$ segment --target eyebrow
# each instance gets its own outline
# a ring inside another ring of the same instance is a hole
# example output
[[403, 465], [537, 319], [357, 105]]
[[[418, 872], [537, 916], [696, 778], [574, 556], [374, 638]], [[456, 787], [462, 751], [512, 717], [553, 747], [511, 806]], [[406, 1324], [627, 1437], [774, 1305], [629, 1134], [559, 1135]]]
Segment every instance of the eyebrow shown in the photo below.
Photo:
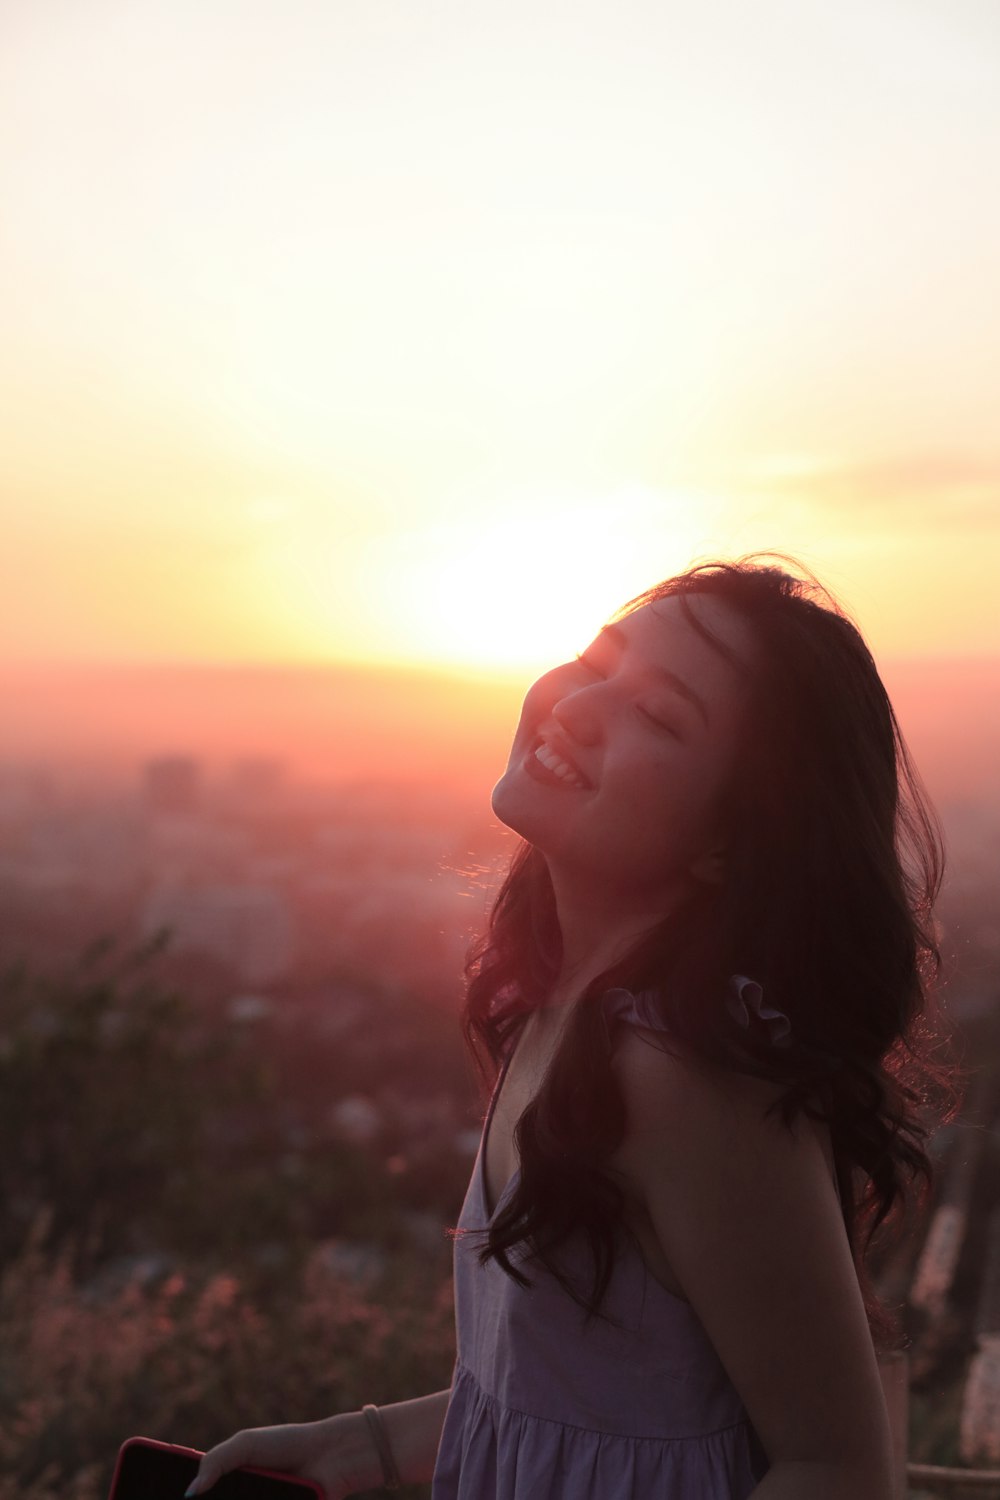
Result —
[[[699, 712], [706, 728], [710, 728], [709, 718], [705, 704], [699, 695], [685, 682], [669, 669], [652, 663], [650, 669], [668, 683], [680, 695], [693, 705]], [[627, 643], [627, 637], [621, 629], [614, 625], [603, 626], [597, 639], [609, 639], [623, 649]]]

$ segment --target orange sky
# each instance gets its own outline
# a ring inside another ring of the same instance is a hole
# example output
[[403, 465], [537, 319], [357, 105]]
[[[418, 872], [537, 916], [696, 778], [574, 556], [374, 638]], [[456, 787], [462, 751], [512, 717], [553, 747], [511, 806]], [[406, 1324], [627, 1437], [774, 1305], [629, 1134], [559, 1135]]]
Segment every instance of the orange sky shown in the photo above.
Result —
[[999, 653], [1000, 409], [1000, 195], [990, 191], [1000, 147], [1000, 14], [992, 0], [954, 0], [946, 7], [873, 0], [861, 10], [801, 0], [607, 4], [366, 0], [80, 0], [53, 10], [19, 0], [0, 20], [0, 182], [6, 223], [0, 265], [8, 305], [0, 361], [0, 660], [444, 662], [519, 674], [578, 647], [623, 599], [693, 559], [773, 546], [802, 557], [854, 613], [877, 655]]

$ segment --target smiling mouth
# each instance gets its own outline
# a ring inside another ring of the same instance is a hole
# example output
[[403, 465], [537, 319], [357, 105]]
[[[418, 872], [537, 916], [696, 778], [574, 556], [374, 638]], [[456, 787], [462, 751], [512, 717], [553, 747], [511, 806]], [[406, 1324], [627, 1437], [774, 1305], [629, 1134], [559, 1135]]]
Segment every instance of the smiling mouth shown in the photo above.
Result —
[[525, 768], [538, 779], [543, 780], [550, 784], [558, 784], [578, 789], [592, 789], [591, 785], [574, 767], [559, 756], [546, 742], [542, 737], [536, 736], [524, 759]]

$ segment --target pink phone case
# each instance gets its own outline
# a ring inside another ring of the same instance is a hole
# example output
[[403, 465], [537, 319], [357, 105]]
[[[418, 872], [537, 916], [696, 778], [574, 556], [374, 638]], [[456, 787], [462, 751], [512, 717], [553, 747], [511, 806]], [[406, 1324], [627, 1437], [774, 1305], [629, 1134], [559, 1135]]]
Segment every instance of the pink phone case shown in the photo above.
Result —
[[[167, 1459], [193, 1461], [195, 1468], [203, 1456], [201, 1451], [148, 1438], [135, 1436], [126, 1440], [119, 1450], [108, 1500], [132, 1500], [122, 1494], [122, 1478], [134, 1450], [140, 1449], [154, 1465], [156, 1455], [161, 1454]], [[231, 1471], [231, 1475], [247, 1474], [275, 1482], [283, 1493], [281, 1500], [325, 1500], [324, 1493], [319, 1485], [311, 1481], [272, 1471], [249, 1467]], [[195, 1471], [186, 1464], [190, 1476], [185, 1481], [185, 1487]], [[205, 1493], [210, 1497], [214, 1491], [210, 1490]], [[273, 1500], [280, 1500], [277, 1491]], [[178, 1500], [183, 1493], [182, 1489], [178, 1495]]]

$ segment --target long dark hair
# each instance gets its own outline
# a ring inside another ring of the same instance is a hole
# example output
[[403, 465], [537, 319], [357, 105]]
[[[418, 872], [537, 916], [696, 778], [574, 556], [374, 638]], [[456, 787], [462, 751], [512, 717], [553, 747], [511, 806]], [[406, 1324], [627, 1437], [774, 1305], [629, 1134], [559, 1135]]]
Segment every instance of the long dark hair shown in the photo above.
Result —
[[[598, 998], [610, 987], [655, 991], [671, 1050], [782, 1084], [767, 1114], [779, 1109], [787, 1127], [801, 1111], [829, 1123], [845, 1224], [874, 1343], [880, 1351], [905, 1342], [897, 1312], [881, 1302], [866, 1264], [873, 1245], [897, 1239], [912, 1203], [927, 1208], [936, 1175], [924, 1141], [961, 1108], [960, 1068], [940, 1052], [949, 1027], [935, 1000], [942, 966], [933, 911], [944, 873], [944, 837], [870, 652], [853, 621], [807, 568], [785, 554], [772, 552], [698, 564], [634, 597], [612, 617], [618, 621], [643, 605], [676, 594], [691, 626], [728, 658], [729, 650], [695, 617], [684, 596], [709, 592], [748, 620], [760, 648], [733, 779], [722, 800], [728, 864], [722, 885], [704, 884], [580, 994], [542, 1084], [515, 1127], [520, 1169], [513, 1192], [491, 1222], [478, 1260], [494, 1258], [521, 1286], [532, 1284], [506, 1253], [520, 1241], [592, 1317], [600, 1314], [623, 1224], [624, 1193], [601, 1165], [623, 1139], [624, 1105], [610, 1065], [611, 1038]], [[485, 926], [467, 955], [463, 1034], [488, 1092], [527, 1014], [546, 1000], [561, 965], [561, 941], [548, 866], [540, 850], [520, 838]], [[732, 1022], [722, 1001], [734, 973], [751, 976], [791, 1022], [791, 1045], [778, 1047]], [[593, 1287], [585, 1299], [566, 1275], [555, 1252], [570, 1235], [584, 1234], [594, 1266]], [[777, 558], [807, 577], [757, 559]]]

